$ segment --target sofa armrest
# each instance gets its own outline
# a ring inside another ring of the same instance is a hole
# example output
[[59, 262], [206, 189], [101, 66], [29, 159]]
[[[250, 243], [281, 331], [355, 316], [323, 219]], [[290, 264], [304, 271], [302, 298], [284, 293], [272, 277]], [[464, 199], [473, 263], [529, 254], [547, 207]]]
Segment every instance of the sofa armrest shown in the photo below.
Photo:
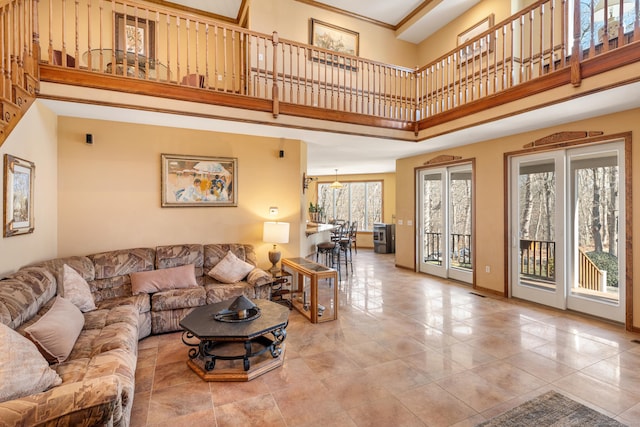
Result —
[[249, 273], [246, 279], [247, 283], [255, 287], [259, 287], [267, 285], [273, 282], [274, 279], [272, 275], [261, 269], [256, 267]]
[[110, 425], [122, 415], [119, 400], [122, 392], [119, 379], [114, 374], [102, 377], [73, 383], [65, 384], [52, 388], [47, 391], [0, 403], [0, 426], [23, 426], [32, 425], [47, 426], [70, 425]]

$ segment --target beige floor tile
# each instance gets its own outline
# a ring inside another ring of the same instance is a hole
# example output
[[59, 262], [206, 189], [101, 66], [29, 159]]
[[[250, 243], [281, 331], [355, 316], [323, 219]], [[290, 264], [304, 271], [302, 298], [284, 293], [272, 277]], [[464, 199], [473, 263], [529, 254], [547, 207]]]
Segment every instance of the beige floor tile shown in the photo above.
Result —
[[262, 395], [253, 397], [217, 406], [215, 410], [216, 419], [218, 427], [237, 427], [254, 426], [277, 427], [286, 427], [286, 423], [276, 403], [270, 394], [264, 394]]
[[516, 300], [474, 296], [472, 287], [396, 268], [394, 254], [375, 254], [369, 250], [360, 250], [354, 257], [354, 272], [344, 276], [340, 285], [340, 313], [337, 321], [314, 325], [294, 310], [290, 312], [284, 365], [248, 382], [226, 383], [205, 383], [186, 366], [188, 350], [179, 332], [149, 337], [139, 341], [139, 354], [131, 426], [210, 427], [257, 425], [296, 427], [410, 426], [444, 426], [471, 427], [551, 389], [613, 417], [632, 427], [640, 427], [640, 345], [633, 343], [640, 335], [628, 333], [621, 326]]
[[640, 401], [640, 391], [631, 392], [601, 381], [581, 372], [577, 372], [552, 383], [560, 389], [564, 390], [581, 399], [607, 411], [609, 416], [616, 416], [628, 410]]
[[380, 427], [397, 426], [410, 427], [417, 426], [424, 427], [425, 425], [420, 419], [404, 406], [401, 402], [394, 398], [390, 398], [372, 402], [349, 410], [349, 414], [357, 426], [368, 427]]
[[470, 407], [454, 396], [450, 394], [436, 384], [429, 384], [398, 395], [398, 399], [410, 410], [427, 425], [431, 427], [449, 426], [455, 423], [460, 422], [477, 413], [474, 409]]

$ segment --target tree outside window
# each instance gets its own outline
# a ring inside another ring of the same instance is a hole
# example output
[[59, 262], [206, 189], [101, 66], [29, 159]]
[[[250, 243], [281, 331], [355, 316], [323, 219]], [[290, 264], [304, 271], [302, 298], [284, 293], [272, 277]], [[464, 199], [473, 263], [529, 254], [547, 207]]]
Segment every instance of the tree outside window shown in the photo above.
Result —
[[338, 219], [342, 219], [350, 222], [357, 221], [359, 230], [369, 231], [373, 231], [373, 224], [382, 222], [383, 196], [382, 187], [384, 182], [380, 181], [369, 181], [361, 182], [354, 181], [350, 182], [343, 182], [343, 187], [340, 189], [332, 189], [329, 183], [318, 183], [318, 205], [322, 208], [327, 220]]

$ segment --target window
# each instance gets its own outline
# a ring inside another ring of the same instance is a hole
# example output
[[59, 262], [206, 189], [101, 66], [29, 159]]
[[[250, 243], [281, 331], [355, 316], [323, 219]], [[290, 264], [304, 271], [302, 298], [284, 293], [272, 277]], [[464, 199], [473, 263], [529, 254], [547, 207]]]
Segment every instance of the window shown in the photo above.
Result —
[[343, 188], [334, 190], [330, 187], [330, 183], [318, 183], [318, 204], [327, 220], [336, 219], [343, 219], [350, 222], [357, 221], [359, 230], [369, 231], [373, 231], [373, 224], [382, 222], [382, 217], [383, 181], [375, 181], [357, 182], [343, 182]]

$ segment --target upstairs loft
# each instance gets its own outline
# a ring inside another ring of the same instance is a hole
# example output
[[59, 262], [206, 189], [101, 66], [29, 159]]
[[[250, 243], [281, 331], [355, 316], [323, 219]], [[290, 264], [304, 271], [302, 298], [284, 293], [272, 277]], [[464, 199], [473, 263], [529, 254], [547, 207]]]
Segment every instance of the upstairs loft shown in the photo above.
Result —
[[[4, 137], [32, 96], [163, 111], [161, 103], [150, 103], [148, 96], [226, 108], [230, 118], [241, 120], [249, 113], [258, 113], [261, 121], [287, 126], [289, 118], [317, 119], [346, 131], [412, 141], [425, 140], [436, 127], [527, 98], [531, 109], [537, 107], [532, 96], [559, 88], [569, 89], [565, 98], [639, 81], [640, 75], [636, 68], [640, 54], [638, 1], [598, 0], [540, 0], [495, 25], [488, 19], [456, 47], [425, 66], [414, 69], [382, 63], [278, 37], [278, 33], [263, 34], [200, 16], [147, 3], [117, 0], [13, 0], [5, 2], [1, 10], [4, 39], [2, 56]], [[141, 96], [141, 103], [114, 102], [112, 97], [100, 97], [106, 91]], [[584, 86], [583, 81], [610, 73], [615, 77]], [[548, 97], [537, 102], [548, 106]]]

